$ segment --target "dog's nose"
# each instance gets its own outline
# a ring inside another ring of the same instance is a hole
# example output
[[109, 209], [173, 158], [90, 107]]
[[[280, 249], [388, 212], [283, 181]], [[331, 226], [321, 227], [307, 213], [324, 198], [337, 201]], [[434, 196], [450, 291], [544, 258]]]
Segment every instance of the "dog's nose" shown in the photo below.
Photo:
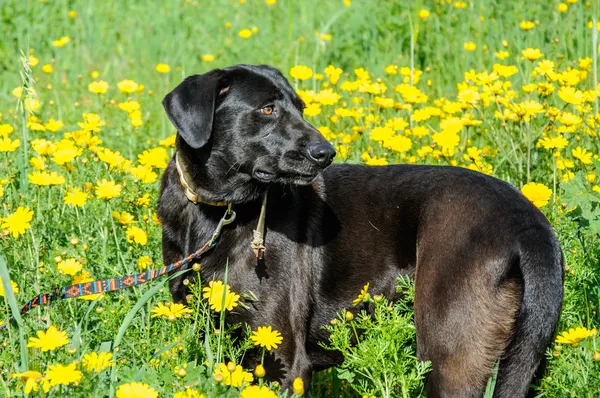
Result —
[[311, 159], [321, 166], [326, 166], [330, 164], [335, 156], [336, 152], [332, 145], [328, 143], [313, 143], [308, 146], [308, 153]]

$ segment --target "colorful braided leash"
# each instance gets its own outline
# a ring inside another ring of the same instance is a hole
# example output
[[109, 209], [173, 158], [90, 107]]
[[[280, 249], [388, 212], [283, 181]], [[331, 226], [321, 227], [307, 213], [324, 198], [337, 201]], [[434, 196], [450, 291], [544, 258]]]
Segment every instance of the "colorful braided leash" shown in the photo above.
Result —
[[[54, 301], [120, 290], [145, 283], [176, 270], [189, 263], [200, 258], [203, 254], [215, 247], [222, 228], [235, 220], [236, 213], [229, 208], [221, 219], [209, 241], [206, 242], [200, 249], [181, 260], [158, 269], [146, 271], [141, 273], [132, 275], [71, 285], [53, 289], [52, 293], [41, 293], [28, 302], [20, 311], [21, 316], [22, 315], [39, 306], [48, 304]], [[7, 328], [9, 323], [15, 321], [14, 316], [11, 316], [8, 323], [0, 324], [0, 330]]]

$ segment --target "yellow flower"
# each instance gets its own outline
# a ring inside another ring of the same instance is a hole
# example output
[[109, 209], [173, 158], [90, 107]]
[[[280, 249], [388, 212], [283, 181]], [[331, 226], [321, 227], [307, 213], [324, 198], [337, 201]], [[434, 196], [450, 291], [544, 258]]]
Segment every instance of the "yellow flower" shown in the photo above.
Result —
[[216, 281], [210, 281], [208, 287], [203, 288], [203, 298], [207, 299], [211, 309], [217, 312], [221, 312], [223, 308], [230, 311], [238, 305], [239, 295], [231, 291], [229, 285], [224, 286], [222, 281], [218, 280]]
[[42, 69], [43, 72], [49, 74], [53, 72], [53, 66], [50, 64], [44, 64], [41, 69]]
[[45, 129], [54, 132], [56, 132], [64, 127], [64, 123], [62, 121], [58, 120], [58, 121], [53, 118], [50, 118], [44, 125]]
[[103, 179], [97, 182], [95, 190], [96, 196], [99, 198], [108, 200], [119, 196], [121, 192], [122, 186], [117, 184], [113, 181], [105, 180], [107, 179]]
[[20, 145], [20, 141], [19, 139], [13, 140], [7, 137], [1, 137], [0, 135], [0, 152], [12, 152], [16, 150]]
[[191, 309], [182, 304], [176, 303], [172, 303], [165, 305], [161, 302], [159, 302], [156, 307], [151, 310], [152, 314], [151, 318], [159, 317], [163, 317], [171, 321], [173, 321], [187, 313], [191, 313], [192, 311]]
[[244, 388], [241, 393], [240, 398], [277, 398], [277, 394], [269, 389], [267, 386], [262, 386], [252, 385]]
[[82, 361], [84, 367], [89, 371], [93, 371], [97, 373], [101, 372], [107, 368], [115, 365], [115, 363], [112, 359], [112, 353], [102, 352], [99, 353], [93, 352], [84, 355]]
[[568, 140], [565, 138], [561, 136], [556, 136], [558, 137], [546, 137], [539, 140], [539, 143], [546, 149], [560, 149], [565, 148], [568, 144]]
[[136, 200], [135, 204], [138, 206], [141, 206], [146, 207], [149, 205], [150, 201], [150, 195], [147, 193], [137, 199]]
[[61, 261], [57, 265], [57, 269], [59, 273], [72, 276], [77, 274], [83, 268], [83, 264], [73, 258]]
[[564, 13], [565, 12], [568, 10], [568, 5], [564, 3], [559, 3], [557, 7], [557, 10]]
[[120, 385], [116, 392], [116, 398], [157, 398], [158, 394], [153, 388], [146, 384], [139, 382], [134, 382]]
[[14, 128], [9, 124], [0, 124], [0, 136], [5, 137], [6, 137], [14, 131]]
[[[10, 283], [14, 294], [16, 294], [20, 291], [19, 290], [18, 286], [14, 281], [10, 280]], [[4, 287], [2, 282], [2, 278], [0, 278], [0, 297], [5, 297], [5, 292]]]
[[327, 77], [332, 85], [336, 85], [343, 71], [341, 68], [336, 67], [332, 65], [328, 65], [324, 70], [324, 72]]
[[92, 81], [92, 82], [88, 84], [88, 91], [99, 94], [105, 94], [108, 90], [109, 86], [107, 82], [102, 80], [98, 81]]
[[[80, 274], [73, 277], [73, 284], [78, 284], [88, 282], [90, 282], [94, 280], [86, 270], [82, 270]], [[101, 293], [99, 294], [91, 294], [78, 297], [80, 299], [90, 301], [96, 300], [97, 298], [98, 297], [104, 295]]]
[[533, 203], [536, 207], [540, 208], [548, 204], [550, 198], [552, 194], [552, 190], [547, 187], [543, 184], [532, 182], [523, 186], [521, 189], [522, 194]]
[[127, 238], [128, 242], [132, 243], [136, 243], [142, 246], [145, 246], [148, 240], [146, 232], [140, 228], [136, 226], [131, 226], [126, 230]]
[[84, 130], [89, 131], [97, 132], [101, 131], [100, 127], [104, 126], [105, 122], [101, 120], [100, 116], [94, 113], [83, 113], [84, 123], [79, 122], [77, 123], [80, 128]]
[[252, 32], [251, 30], [246, 28], [239, 31], [238, 36], [244, 39], [247, 39], [251, 37], [253, 33]]
[[573, 149], [572, 150], [572, 154], [575, 158], [579, 160], [584, 164], [591, 164], [592, 162], [591, 158], [592, 160], [593, 153], [589, 152], [585, 149], [578, 146], [577, 148]]
[[289, 72], [291, 77], [298, 80], [306, 80], [312, 77], [313, 76], [313, 72], [311, 68], [307, 66], [303, 65], [299, 65], [292, 67]]
[[28, 58], [28, 62], [31, 67], [34, 67], [38, 65], [39, 63], [39, 59], [34, 56], [35, 55], [30, 55]]
[[121, 81], [117, 83], [117, 85], [119, 89], [122, 93], [132, 93], [138, 91], [139, 87], [140, 87], [139, 84], [132, 80], [127, 79]]
[[579, 91], [574, 88], [569, 86], [566, 86], [561, 88], [558, 92], [559, 97], [564, 101], [570, 104], [579, 105], [583, 103], [585, 99], [583, 92]]
[[304, 383], [302, 378], [298, 377], [294, 379], [293, 384], [293, 392], [298, 395], [303, 396], [304, 394]]
[[502, 50], [495, 53], [495, 55], [498, 59], [503, 60], [509, 56], [510, 56], [510, 53], [507, 51]]
[[69, 341], [66, 333], [57, 329], [54, 325], [51, 325], [46, 332], [42, 331], [37, 331], [37, 337], [30, 337], [28, 342], [27, 347], [40, 348], [44, 352], [48, 351], [52, 351], [59, 347], [66, 345]]
[[544, 56], [544, 55], [539, 49], [535, 48], [525, 48], [527, 49], [521, 51], [522, 55], [522, 60], [525, 60], [534, 61]]
[[165, 147], [157, 147], [152, 149], [146, 150], [141, 154], [138, 155], [138, 159], [139, 163], [143, 165], [152, 168], [166, 169], [169, 160], [169, 156]]
[[205, 396], [196, 390], [194, 390], [188, 387], [186, 390], [178, 392], [174, 394], [173, 398], [205, 398]]
[[584, 327], [578, 327], [576, 328], [571, 328], [567, 331], [562, 332], [555, 340], [556, 343], [572, 345], [576, 345], [584, 339], [597, 334], [596, 328], [591, 329], [591, 330]]
[[176, 138], [176, 134], [174, 134], [164, 139], [159, 141], [159, 144], [162, 146], [169, 147], [173, 147], [175, 146]]
[[69, 18], [74, 19], [76, 18], [78, 14], [77, 13], [75, 10], [70, 10], [68, 13]]
[[277, 1], [278, 0], [265, 0], [265, 4], [268, 5], [275, 5]]
[[532, 21], [526, 21], [522, 20], [524, 21], [520, 21], [519, 25], [522, 30], [527, 31], [528, 31], [534, 28], [535, 27], [535, 23]]
[[70, 37], [66, 36], [64, 36], [59, 39], [52, 42], [53, 46], [58, 47], [62, 47], [66, 45], [66, 44], [70, 42]]
[[422, 20], [426, 20], [428, 19], [430, 15], [430, 11], [425, 9], [421, 9], [418, 14], [419, 16]]
[[30, 226], [30, 222], [33, 218], [34, 212], [28, 208], [18, 207], [18, 209], [12, 214], [7, 217], [0, 219], [2, 221], [1, 228], [5, 228], [16, 238], [25, 233], [25, 232]]
[[126, 101], [118, 104], [119, 109], [126, 111], [127, 113], [131, 113], [135, 111], [139, 111], [141, 107], [140, 103], [137, 101]]
[[140, 181], [145, 184], [150, 184], [155, 182], [158, 178], [158, 174], [154, 172], [152, 168], [145, 166], [141, 165], [134, 167], [130, 168], [129, 171], [134, 178]]
[[476, 45], [474, 42], [470, 41], [469, 42], [465, 42], [463, 46], [465, 50], [471, 52], [475, 50], [476, 50]]
[[[248, 385], [253, 381], [253, 375], [250, 373], [243, 370], [242, 366], [231, 363], [228, 366], [224, 363], [220, 363], [214, 373], [216, 375], [221, 375], [223, 378], [223, 383], [228, 386], [239, 387], [243, 384]], [[235, 369], [232, 371], [228, 370], [231, 368]]]
[[215, 56], [211, 54], [205, 54], [200, 58], [205, 62], [211, 62], [215, 60]]
[[355, 306], [363, 302], [367, 302], [370, 297], [369, 292], [368, 294], [369, 283], [367, 283], [362, 289], [360, 293], [354, 301], [353, 299], [353, 305]]
[[282, 341], [282, 336], [277, 330], [273, 330], [271, 326], [263, 327], [264, 326], [259, 326], [256, 331], [253, 331], [250, 337], [254, 344], [265, 348], [269, 351], [272, 349], [276, 349], [278, 345], [280, 345]]
[[49, 172], [51, 173], [41, 171], [37, 171], [28, 175], [28, 179], [31, 184], [41, 186], [63, 185], [65, 182], [65, 178], [62, 176], [55, 172]]
[[134, 222], [135, 219], [134, 216], [126, 211], [121, 212], [121, 213], [117, 211], [112, 211], [112, 216], [116, 219], [119, 224], [124, 225], [128, 225]]
[[142, 271], [146, 269], [150, 266], [152, 265], [152, 259], [148, 256], [141, 256], [138, 260], [138, 268], [141, 272]]
[[156, 65], [155, 69], [157, 72], [165, 74], [170, 72], [171, 71], [171, 67], [168, 64], [162, 63]]
[[83, 207], [86, 202], [88, 197], [86, 193], [83, 192], [77, 188], [73, 188], [72, 190], [68, 192], [64, 199], [64, 204], [70, 205], [74, 207]]
[[42, 373], [35, 371], [26, 371], [26, 372], [15, 374], [11, 374], [11, 378], [19, 378], [24, 384], [24, 390], [25, 394], [30, 394], [32, 391], [37, 392], [39, 389], [39, 384], [42, 380]]

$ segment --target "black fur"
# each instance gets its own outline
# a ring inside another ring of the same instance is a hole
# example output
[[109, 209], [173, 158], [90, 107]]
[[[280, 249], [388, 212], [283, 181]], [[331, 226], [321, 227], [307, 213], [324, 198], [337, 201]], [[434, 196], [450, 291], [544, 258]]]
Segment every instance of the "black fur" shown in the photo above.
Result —
[[[371, 292], [393, 298], [398, 274], [416, 275], [415, 315], [419, 358], [433, 362], [428, 384], [428, 396], [481, 396], [494, 361], [501, 357], [497, 397], [523, 397], [554, 333], [560, 312], [563, 293], [562, 251], [546, 218], [508, 183], [462, 168], [406, 165], [379, 167], [336, 164], [323, 169], [330, 162], [317, 162], [310, 153], [310, 146], [333, 152], [319, 132], [302, 118], [303, 103], [278, 70], [265, 66], [239, 65], [187, 78], [163, 101], [168, 116], [178, 129], [177, 150], [188, 164], [199, 195], [209, 201], [232, 202], [238, 219], [224, 229], [217, 245], [201, 262], [202, 282], [223, 278], [225, 265], [229, 262], [229, 285], [238, 293], [253, 291], [258, 299], [248, 304], [248, 311], [239, 307], [227, 318], [256, 326], [271, 325], [283, 334], [283, 342], [266, 368], [269, 377], [289, 388], [294, 378], [301, 376], [308, 387], [313, 372], [341, 363], [340, 355], [318, 347], [328, 337], [321, 326], [333, 319], [339, 310], [351, 307], [352, 301], [368, 281]], [[209, 239], [225, 208], [192, 203], [185, 197], [173, 160], [164, 173], [158, 211], [163, 227], [163, 254], [165, 263], [171, 263], [196, 250]], [[250, 247], [260, 210], [260, 198], [268, 190], [264, 260], [258, 261]], [[181, 278], [172, 280], [170, 287], [175, 300], [184, 301], [188, 291]], [[270, 115], [260, 111], [266, 107], [275, 109]]]

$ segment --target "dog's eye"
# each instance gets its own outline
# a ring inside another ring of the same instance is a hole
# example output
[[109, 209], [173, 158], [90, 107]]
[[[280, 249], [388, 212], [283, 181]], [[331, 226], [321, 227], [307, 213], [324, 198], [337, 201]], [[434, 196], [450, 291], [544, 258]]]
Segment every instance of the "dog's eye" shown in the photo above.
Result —
[[266, 115], [271, 115], [274, 111], [274, 106], [270, 105], [266, 106], [265, 106], [260, 109], [260, 112]]

